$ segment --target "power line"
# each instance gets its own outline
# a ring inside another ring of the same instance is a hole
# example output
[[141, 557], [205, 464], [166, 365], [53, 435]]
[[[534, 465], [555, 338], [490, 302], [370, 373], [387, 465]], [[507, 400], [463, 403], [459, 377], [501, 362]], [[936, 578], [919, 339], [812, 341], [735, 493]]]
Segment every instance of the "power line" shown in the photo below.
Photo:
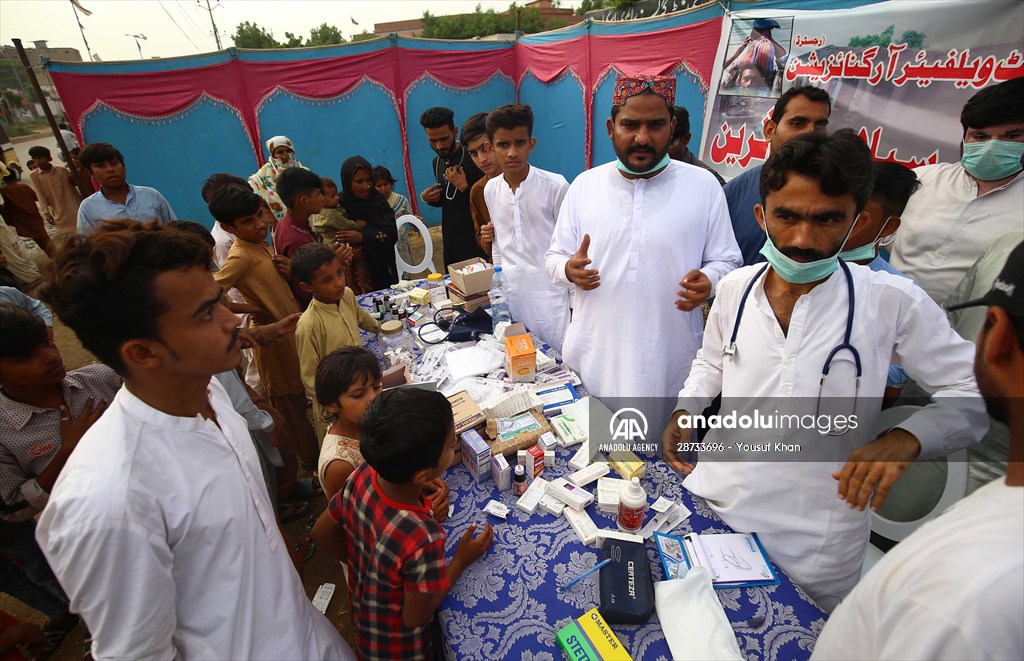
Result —
[[158, 4], [164, 12], [188, 41], [196, 48], [197, 52], [203, 52], [182, 28], [174, 18], [167, 10], [162, 3], [161, 0], [157, 0]]
[[189, 27], [195, 35], [196, 34], [200, 39], [205, 39], [209, 35], [200, 28], [198, 26], [191, 18], [188, 11], [182, 7], [181, 2], [176, 0], [174, 3], [179, 12], [186, 20]]

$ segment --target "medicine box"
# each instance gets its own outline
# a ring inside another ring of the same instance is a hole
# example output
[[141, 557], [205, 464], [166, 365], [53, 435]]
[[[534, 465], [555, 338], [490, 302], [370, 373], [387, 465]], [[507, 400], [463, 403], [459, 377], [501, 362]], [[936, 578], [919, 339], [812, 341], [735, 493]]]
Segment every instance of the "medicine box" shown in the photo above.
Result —
[[493, 454], [491, 458], [491, 471], [492, 477], [499, 490], [504, 490], [510, 488], [511, 484], [511, 467], [505, 457], [500, 454]]
[[545, 467], [544, 456], [544, 451], [535, 445], [524, 450], [520, 450], [517, 454], [518, 463], [524, 466], [528, 478], [531, 480], [542, 473]]
[[429, 292], [421, 288], [417, 287], [409, 291], [408, 296], [410, 303], [417, 305], [428, 305], [431, 301]]
[[452, 305], [462, 308], [467, 312], [472, 312], [478, 308], [485, 307], [490, 304], [487, 290], [480, 293], [472, 294], [467, 294], [458, 289], [454, 284], [450, 283], [447, 286], [447, 291], [448, 297]]
[[582, 442], [587, 439], [585, 432], [581, 429], [573, 416], [566, 414], [560, 414], [550, 419], [549, 423], [559, 440], [560, 444], [564, 447], [568, 447]]
[[[448, 270], [452, 282], [465, 297], [481, 293], [486, 293], [489, 289], [494, 270], [492, 265], [480, 258], [474, 258], [449, 265]], [[479, 269], [471, 273], [465, 274], [459, 272], [474, 264], [481, 265], [473, 268]]]
[[645, 474], [645, 463], [634, 453], [630, 451], [617, 451], [608, 453], [609, 466], [627, 480], [636, 477], [643, 477]]
[[[525, 331], [525, 327], [520, 324], [514, 324], [506, 330], [505, 342], [506, 356], [506, 370], [512, 382], [534, 382], [536, 375], [536, 350], [531, 337]], [[521, 328], [521, 332], [510, 334], [517, 327]]]
[[559, 630], [556, 635], [557, 642], [565, 654], [566, 658], [576, 661], [633, 661], [631, 656], [595, 607]]
[[452, 408], [454, 419], [455, 430], [458, 435], [487, 421], [476, 402], [470, 397], [467, 391], [460, 391], [447, 398]]
[[491, 452], [490, 447], [477, 431], [471, 429], [460, 434], [462, 453], [462, 459], [463, 463], [478, 483], [483, 481], [491, 475]]

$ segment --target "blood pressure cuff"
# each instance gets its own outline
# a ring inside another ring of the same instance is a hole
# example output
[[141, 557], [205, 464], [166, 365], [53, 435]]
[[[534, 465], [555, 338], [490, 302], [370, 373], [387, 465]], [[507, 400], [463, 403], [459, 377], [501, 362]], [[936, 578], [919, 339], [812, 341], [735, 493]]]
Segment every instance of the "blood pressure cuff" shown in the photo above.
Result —
[[449, 332], [448, 341], [456, 343], [477, 340], [481, 334], [487, 334], [492, 332], [492, 318], [484, 308], [478, 308], [472, 312], [461, 314], [452, 321], [439, 320], [438, 325]]
[[606, 539], [601, 551], [601, 560], [611, 558], [611, 563], [601, 568], [599, 574], [600, 596], [599, 612], [608, 623], [639, 624], [648, 622], [655, 607], [654, 591], [649, 562], [644, 544], [633, 542], [624, 542]]

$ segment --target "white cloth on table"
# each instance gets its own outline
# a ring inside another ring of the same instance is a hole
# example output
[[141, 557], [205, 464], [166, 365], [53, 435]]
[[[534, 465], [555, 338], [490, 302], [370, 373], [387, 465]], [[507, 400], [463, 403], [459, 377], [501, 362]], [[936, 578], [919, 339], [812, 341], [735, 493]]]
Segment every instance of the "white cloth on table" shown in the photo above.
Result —
[[[849, 263], [856, 298], [851, 342], [859, 351], [863, 370], [856, 407], [857, 428], [838, 438], [820, 435], [816, 429], [802, 430], [709, 430], [703, 442], [725, 444], [727, 451], [701, 455], [696, 468], [683, 482], [689, 491], [704, 498], [725, 523], [738, 532], [757, 532], [771, 560], [783, 569], [825, 609], [830, 611], [858, 580], [869, 535], [869, 512], [850, 509], [838, 496], [838, 483], [830, 475], [842, 467], [850, 449], [873, 440], [890, 362], [898, 362], [923, 387], [934, 393], [935, 402], [898, 425], [919, 439], [922, 459], [942, 456], [977, 442], [987, 427], [987, 415], [973, 375], [974, 347], [951, 329], [942, 310], [911, 280]], [[846, 278], [841, 268], [795, 303], [787, 333], [782, 332], [763, 287], [767, 273], [760, 275], [747, 300], [736, 340], [736, 355], [727, 360], [722, 353], [731, 336], [743, 292], [762, 264], [741, 268], [722, 280], [705, 329], [704, 342], [675, 408], [698, 414], [721, 392], [724, 412], [727, 402], [773, 401], [781, 413], [814, 410], [825, 358], [844, 338], [849, 302]], [[851, 414], [857, 374], [850, 351], [836, 353], [823, 391], [824, 414]], [[751, 455], [734, 448], [737, 442], [795, 442], [816, 451], [815, 462], [797, 457]], [[837, 411], [830, 411], [830, 402], [840, 402]]]
[[[589, 259], [600, 274], [600, 286], [590, 291], [576, 290], [573, 313], [562, 351], [565, 362], [578, 373], [589, 392], [598, 397], [674, 397], [685, 380], [703, 335], [701, 309], [685, 312], [675, 309], [680, 280], [692, 269], [701, 269], [714, 287], [725, 274], [743, 263], [729, 219], [723, 188], [709, 171], [674, 161], [653, 178], [626, 179], [611, 162], [579, 174], [566, 194], [544, 263], [551, 281], [569, 285], [565, 270], [566, 262], [579, 248], [585, 233], [590, 235]], [[666, 421], [650, 421], [656, 428]]]
[[1007, 183], [979, 197], [977, 183], [959, 163], [942, 163], [915, 168], [923, 186], [909, 200], [893, 245], [890, 263], [921, 286], [937, 302], [941, 302], [957, 285], [971, 266], [995, 240], [1007, 233], [1021, 230], [1024, 225], [1024, 172]]
[[123, 387], [99, 421], [85, 434], [57, 480], [37, 530], [37, 540], [70, 599], [72, 612], [80, 613], [93, 636], [93, 658], [262, 658], [355, 658], [332, 624], [312, 605], [291, 562], [268, 495], [245, 420], [235, 412], [222, 385], [212, 378], [207, 390], [216, 419], [173, 417], [151, 407]]
[[503, 176], [492, 178], [485, 186], [484, 195], [494, 232], [494, 247], [500, 256], [500, 264], [507, 279], [510, 310], [514, 320], [525, 323], [528, 329], [550, 346], [560, 351], [569, 321], [569, 289], [565, 283], [553, 283], [547, 276], [544, 263], [544, 253], [550, 243], [557, 216], [569, 185], [563, 176], [531, 166], [526, 178], [514, 192]]
[[1007, 486], [1004, 480], [996, 480], [957, 503], [943, 515], [927, 523], [886, 554], [833, 613], [817, 641], [812, 659], [1024, 659], [1024, 636], [1021, 631], [1024, 612], [1024, 487]]

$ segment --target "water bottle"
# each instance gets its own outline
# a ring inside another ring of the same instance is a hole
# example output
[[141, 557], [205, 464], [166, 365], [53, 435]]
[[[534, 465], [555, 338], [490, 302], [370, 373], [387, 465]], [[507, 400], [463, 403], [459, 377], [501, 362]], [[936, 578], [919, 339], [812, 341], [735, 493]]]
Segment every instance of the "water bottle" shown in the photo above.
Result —
[[495, 267], [488, 294], [490, 303], [490, 314], [492, 318], [492, 331], [497, 329], [498, 324], [502, 322], [511, 323], [512, 319], [509, 307], [508, 300], [507, 280], [500, 266]]

